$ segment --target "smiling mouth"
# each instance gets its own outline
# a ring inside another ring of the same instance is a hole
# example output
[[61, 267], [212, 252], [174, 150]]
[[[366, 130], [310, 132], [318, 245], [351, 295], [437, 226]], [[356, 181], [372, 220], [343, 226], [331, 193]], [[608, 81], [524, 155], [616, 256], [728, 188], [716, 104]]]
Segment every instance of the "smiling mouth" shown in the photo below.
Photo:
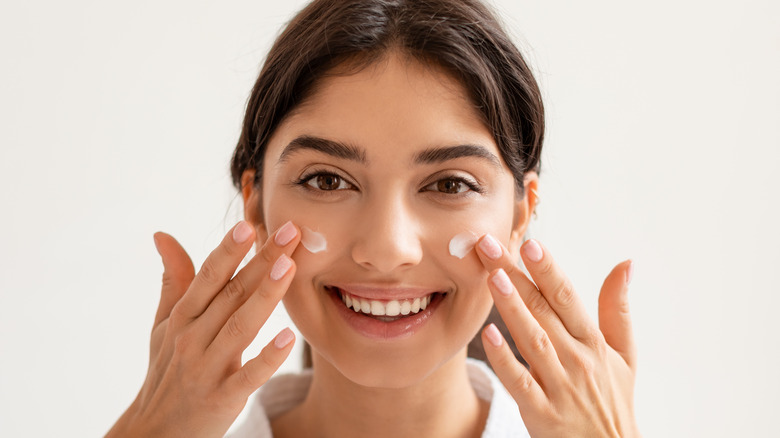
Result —
[[353, 311], [382, 321], [389, 322], [415, 315], [425, 310], [431, 302], [438, 296], [444, 297], [447, 293], [436, 292], [420, 297], [397, 300], [377, 300], [369, 299], [352, 295], [336, 287], [328, 287], [328, 289], [337, 294], [345, 306]]

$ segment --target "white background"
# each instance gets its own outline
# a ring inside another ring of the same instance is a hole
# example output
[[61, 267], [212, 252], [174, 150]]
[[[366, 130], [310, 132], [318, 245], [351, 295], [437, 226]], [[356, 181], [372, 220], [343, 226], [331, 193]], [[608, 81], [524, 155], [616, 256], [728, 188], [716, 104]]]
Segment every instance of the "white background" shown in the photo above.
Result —
[[[579, 2], [505, 0], [497, 3], [537, 75], [544, 93], [548, 119], [538, 217], [529, 234], [545, 243], [573, 281], [595, 319], [600, 282], [616, 263], [633, 257], [635, 272], [630, 297], [640, 357], [636, 394], [637, 418], [645, 437], [694, 437], [768, 436], [776, 432], [776, 411], [780, 404], [780, 345], [777, 327], [780, 210], [778, 204], [780, 146], [780, 5], [770, 0], [729, 1]], [[242, 1], [117, 1], [6, 1], [0, 11], [0, 436], [102, 436], [134, 397], [144, 378], [148, 356], [148, 334], [158, 299], [161, 264], [151, 237], [156, 230], [168, 231], [184, 244], [197, 266], [241, 215], [240, 198], [230, 184], [228, 164], [240, 128], [245, 102], [271, 40], [302, 2]], [[252, 355], [289, 321], [282, 311], [276, 313], [246, 356]], [[282, 369], [294, 370], [300, 365], [298, 350]]]

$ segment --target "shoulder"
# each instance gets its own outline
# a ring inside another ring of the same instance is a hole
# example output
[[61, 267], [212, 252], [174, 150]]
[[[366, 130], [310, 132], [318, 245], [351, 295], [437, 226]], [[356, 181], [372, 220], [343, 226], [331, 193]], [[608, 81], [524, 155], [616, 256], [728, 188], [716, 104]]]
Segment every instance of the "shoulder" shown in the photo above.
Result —
[[478, 397], [491, 403], [484, 432], [481, 438], [516, 438], [529, 437], [528, 433], [518, 409], [517, 405], [491, 369], [484, 362], [468, 357], [467, 362], [468, 373], [471, 383]]

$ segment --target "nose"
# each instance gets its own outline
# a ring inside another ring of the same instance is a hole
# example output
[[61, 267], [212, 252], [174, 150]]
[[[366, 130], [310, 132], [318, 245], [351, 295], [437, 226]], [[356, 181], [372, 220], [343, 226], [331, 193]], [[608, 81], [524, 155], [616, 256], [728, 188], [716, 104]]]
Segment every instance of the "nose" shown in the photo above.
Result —
[[378, 199], [365, 205], [356, 224], [352, 252], [352, 257], [354, 261], [365, 268], [383, 273], [390, 273], [417, 265], [422, 259], [422, 249], [419, 232], [421, 228], [419, 221], [412, 210], [404, 201], [402, 196], [395, 196], [391, 198]]

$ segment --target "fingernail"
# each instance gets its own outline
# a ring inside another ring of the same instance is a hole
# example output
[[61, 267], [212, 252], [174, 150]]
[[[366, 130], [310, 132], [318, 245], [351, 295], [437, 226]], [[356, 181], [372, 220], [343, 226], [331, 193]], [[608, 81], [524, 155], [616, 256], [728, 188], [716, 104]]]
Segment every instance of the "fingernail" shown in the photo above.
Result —
[[270, 278], [274, 280], [278, 280], [282, 278], [289, 270], [292, 265], [292, 260], [283, 253], [276, 261], [273, 266], [270, 273]]
[[274, 346], [279, 349], [283, 349], [285, 347], [293, 340], [295, 336], [291, 329], [285, 328], [278, 334], [274, 340]]
[[297, 233], [297, 231], [293, 224], [289, 220], [279, 229], [275, 237], [275, 242], [278, 246], [282, 247], [286, 245], [294, 238]]
[[155, 234], [153, 237], [153, 238], [156, 249], [159, 255], [161, 256], [161, 254], [158, 240]]
[[508, 296], [512, 294], [513, 290], [513, 286], [509, 278], [506, 273], [503, 269], [499, 269], [492, 278], [493, 283], [501, 294]]
[[633, 273], [633, 269], [634, 265], [633, 261], [629, 261], [629, 265], [627, 270], [626, 273], [626, 285], [629, 285], [631, 282]]
[[501, 347], [503, 340], [503, 338], [499, 331], [495, 325], [496, 324], [490, 323], [487, 327], [485, 331], [486, 336], [491, 344], [495, 347]]
[[488, 233], [479, 243], [480, 248], [487, 257], [493, 260], [497, 260], [502, 254], [502, 250], [497, 240]]
[[233, 238], [236, 243], [244, 243], [248, 239], [251, 234], [252, 230], [251, 226], [245, 221], [240, 221], [234, 229], [233, 234]]
[[526, 242], [526, 243], [523, 249], [528, 259], [534, 262], [537, 262], [541, 260], [543, 256], [543, 252], [539, 244], [535, 240], [531, 239]]

